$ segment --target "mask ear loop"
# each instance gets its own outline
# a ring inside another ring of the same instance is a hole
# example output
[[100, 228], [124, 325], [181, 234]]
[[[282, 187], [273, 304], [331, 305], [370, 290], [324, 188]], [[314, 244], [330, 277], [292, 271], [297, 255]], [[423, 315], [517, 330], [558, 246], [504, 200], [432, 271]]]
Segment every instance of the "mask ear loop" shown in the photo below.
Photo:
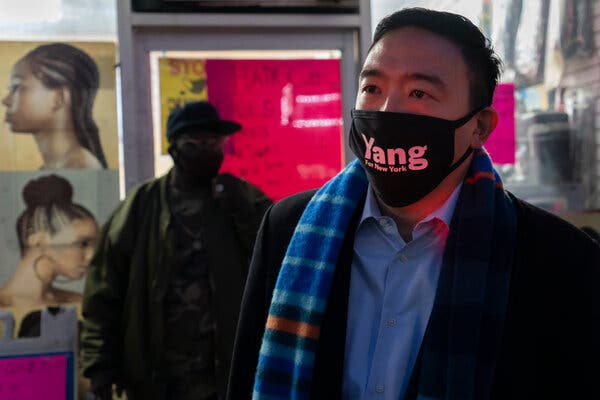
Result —
[[456, 129], [464, 125], [472, 118], [478, 113], [487, 107], [488, 106], [483, 106], [475, 109], [469, 113], [465, 116], [457, 120], [453, 121], [452, 122], [453, 128]]
[[471, 153], [473, 153], [473, 149], [469, 146], [468, 148], [463, 155], [463, 157], [462, 155], [456, 163], [455, 163], [449, 168], [447, 176], [451, 173], [457, 168], [468, 158]]
[[[486, 106], [482, 106], [477, 108], [469, 113], [465, 116], [459, 119], [452, 122], [453, 128], [456, 129], [464, 125], [479, 112], [486, 108]], [[447, 176], [451, 173], [457, 168], [473, 153], [473, 149], [469, 146], [463, 155], [449, 168]]]

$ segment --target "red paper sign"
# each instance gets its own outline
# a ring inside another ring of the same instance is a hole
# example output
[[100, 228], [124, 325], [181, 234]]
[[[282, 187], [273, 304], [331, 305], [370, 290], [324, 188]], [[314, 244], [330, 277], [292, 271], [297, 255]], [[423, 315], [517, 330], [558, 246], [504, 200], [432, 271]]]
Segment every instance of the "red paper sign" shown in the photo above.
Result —
[[506, 84], [498, 84], [494, 93], [492, 106], [498, 112], [499, 118], [498, 125], [491, 134], [485, 145], [485, 147], [495, 164], [514, 164], [516, 147], [515, 140], [515, 104], [514, 95], [515, 87], [511, 82]]
[[208, 99], [219, 111], [222, 118], [239, 122], [243, 127], [242, 131], [231, 136], [225, 150], [226, 154], [221, 171], [240, 176], [258, 186], [274, 200], [300, 191], [319, 187], [343, 168], [343, 129], [341, 109], [340, 60], [208, 60], [206, 64]]
[[0, 359], [0, 399], [14, 399], [27, 400], [31, 399], [60, 400], [66, 399], [67, 395], [66, 387], [67, 383], [67, 357], [63, 355], [54, 355], [50, 356], [23, 357]]

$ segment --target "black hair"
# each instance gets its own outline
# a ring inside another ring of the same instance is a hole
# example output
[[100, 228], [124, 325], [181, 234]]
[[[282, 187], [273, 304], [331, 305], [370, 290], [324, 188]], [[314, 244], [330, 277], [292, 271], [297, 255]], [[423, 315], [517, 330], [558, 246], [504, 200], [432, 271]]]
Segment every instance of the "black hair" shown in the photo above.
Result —
[[47, 232], [52, 235], [63, 229], [76, 219], [91, 219], [95, 221], [93, 214], [84, 207], [72, 202], [73, 190], [72, 185], [64, 178], [53, 174], [29, 181], [24, 188], [22, 194], [26, 207], [25, 211], [18, 217], [16, 227], [20, 250], [22, 255], [27, 247], [27, 240], [29, 236], [37, 232]]
[[499, 79], [501, 68], [501, 61], [494, 51], [489, 40], [484, 35], [479, 28], [466, 18], [457, 14], [420, 8], [405, 8], [385, 17], [377, 25], [369, 52], [378, 41], [389, 32], [404, 27], [414, 27], [426, 30], [446, 38], [458, 46], [468, 68], [469, 78], [469, 102], [472, 109], [483, 107], [491, 105], [494, 91]]
[[72, 119], [74, 124], [76, 137], [81, 146], [85, 148], [95, 156], [104, 168], [107, 168], [107, 162], [101, 144], [99, 136], [99, 130], [92, 116], [93, 105], [99, 86], [99, 73], [97, 65], [87, 53], [71, 45], [63, 43], [53, 43], [39, 46], [25, 55], [23, 59], [30, 67], [33, 73], [46, 87], [54, 89], [64, 87], [68, 88], [72, 101]]

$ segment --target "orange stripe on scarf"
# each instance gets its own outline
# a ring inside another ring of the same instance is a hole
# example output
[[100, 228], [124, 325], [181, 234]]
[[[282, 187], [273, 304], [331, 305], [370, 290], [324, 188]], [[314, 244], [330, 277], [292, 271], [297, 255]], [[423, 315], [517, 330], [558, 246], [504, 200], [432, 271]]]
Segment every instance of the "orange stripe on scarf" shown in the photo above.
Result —
[[474, 176], [465, 178], [465, 182], [468, 184], [473, 184], [479, 180], [482, 179], [488, 179], [494, 181], [496, 186], [500, 188], [504, 188], [502, 182], [499, 182], [495, 181], [495, 177], [493, 173], [489, 172], [477, 172]]
[[266, 328], [274, 330], [282, 331], [298, 335], [299, 336], [306, 337], [314, 339], [318, 339], [320, 334], [320, 327], [311, 324], [287, 319], [273, 316], [270, 315], [267, 320], [266, 324]]

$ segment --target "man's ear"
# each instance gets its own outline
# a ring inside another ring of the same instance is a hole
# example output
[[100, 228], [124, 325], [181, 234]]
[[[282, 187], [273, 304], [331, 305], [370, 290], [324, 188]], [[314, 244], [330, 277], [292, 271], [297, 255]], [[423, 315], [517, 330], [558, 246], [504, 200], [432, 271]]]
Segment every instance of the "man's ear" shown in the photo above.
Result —
[[498, 124], [498, 114], [496, 110], [490, 106], [491, 107], [487, 107], [479, 112], [476, 117], [477, 123], [477, 127], [474, 133], [473, 132], [471, 147], [475, 149], [481, 148], [487, 140], [492, 132]]

